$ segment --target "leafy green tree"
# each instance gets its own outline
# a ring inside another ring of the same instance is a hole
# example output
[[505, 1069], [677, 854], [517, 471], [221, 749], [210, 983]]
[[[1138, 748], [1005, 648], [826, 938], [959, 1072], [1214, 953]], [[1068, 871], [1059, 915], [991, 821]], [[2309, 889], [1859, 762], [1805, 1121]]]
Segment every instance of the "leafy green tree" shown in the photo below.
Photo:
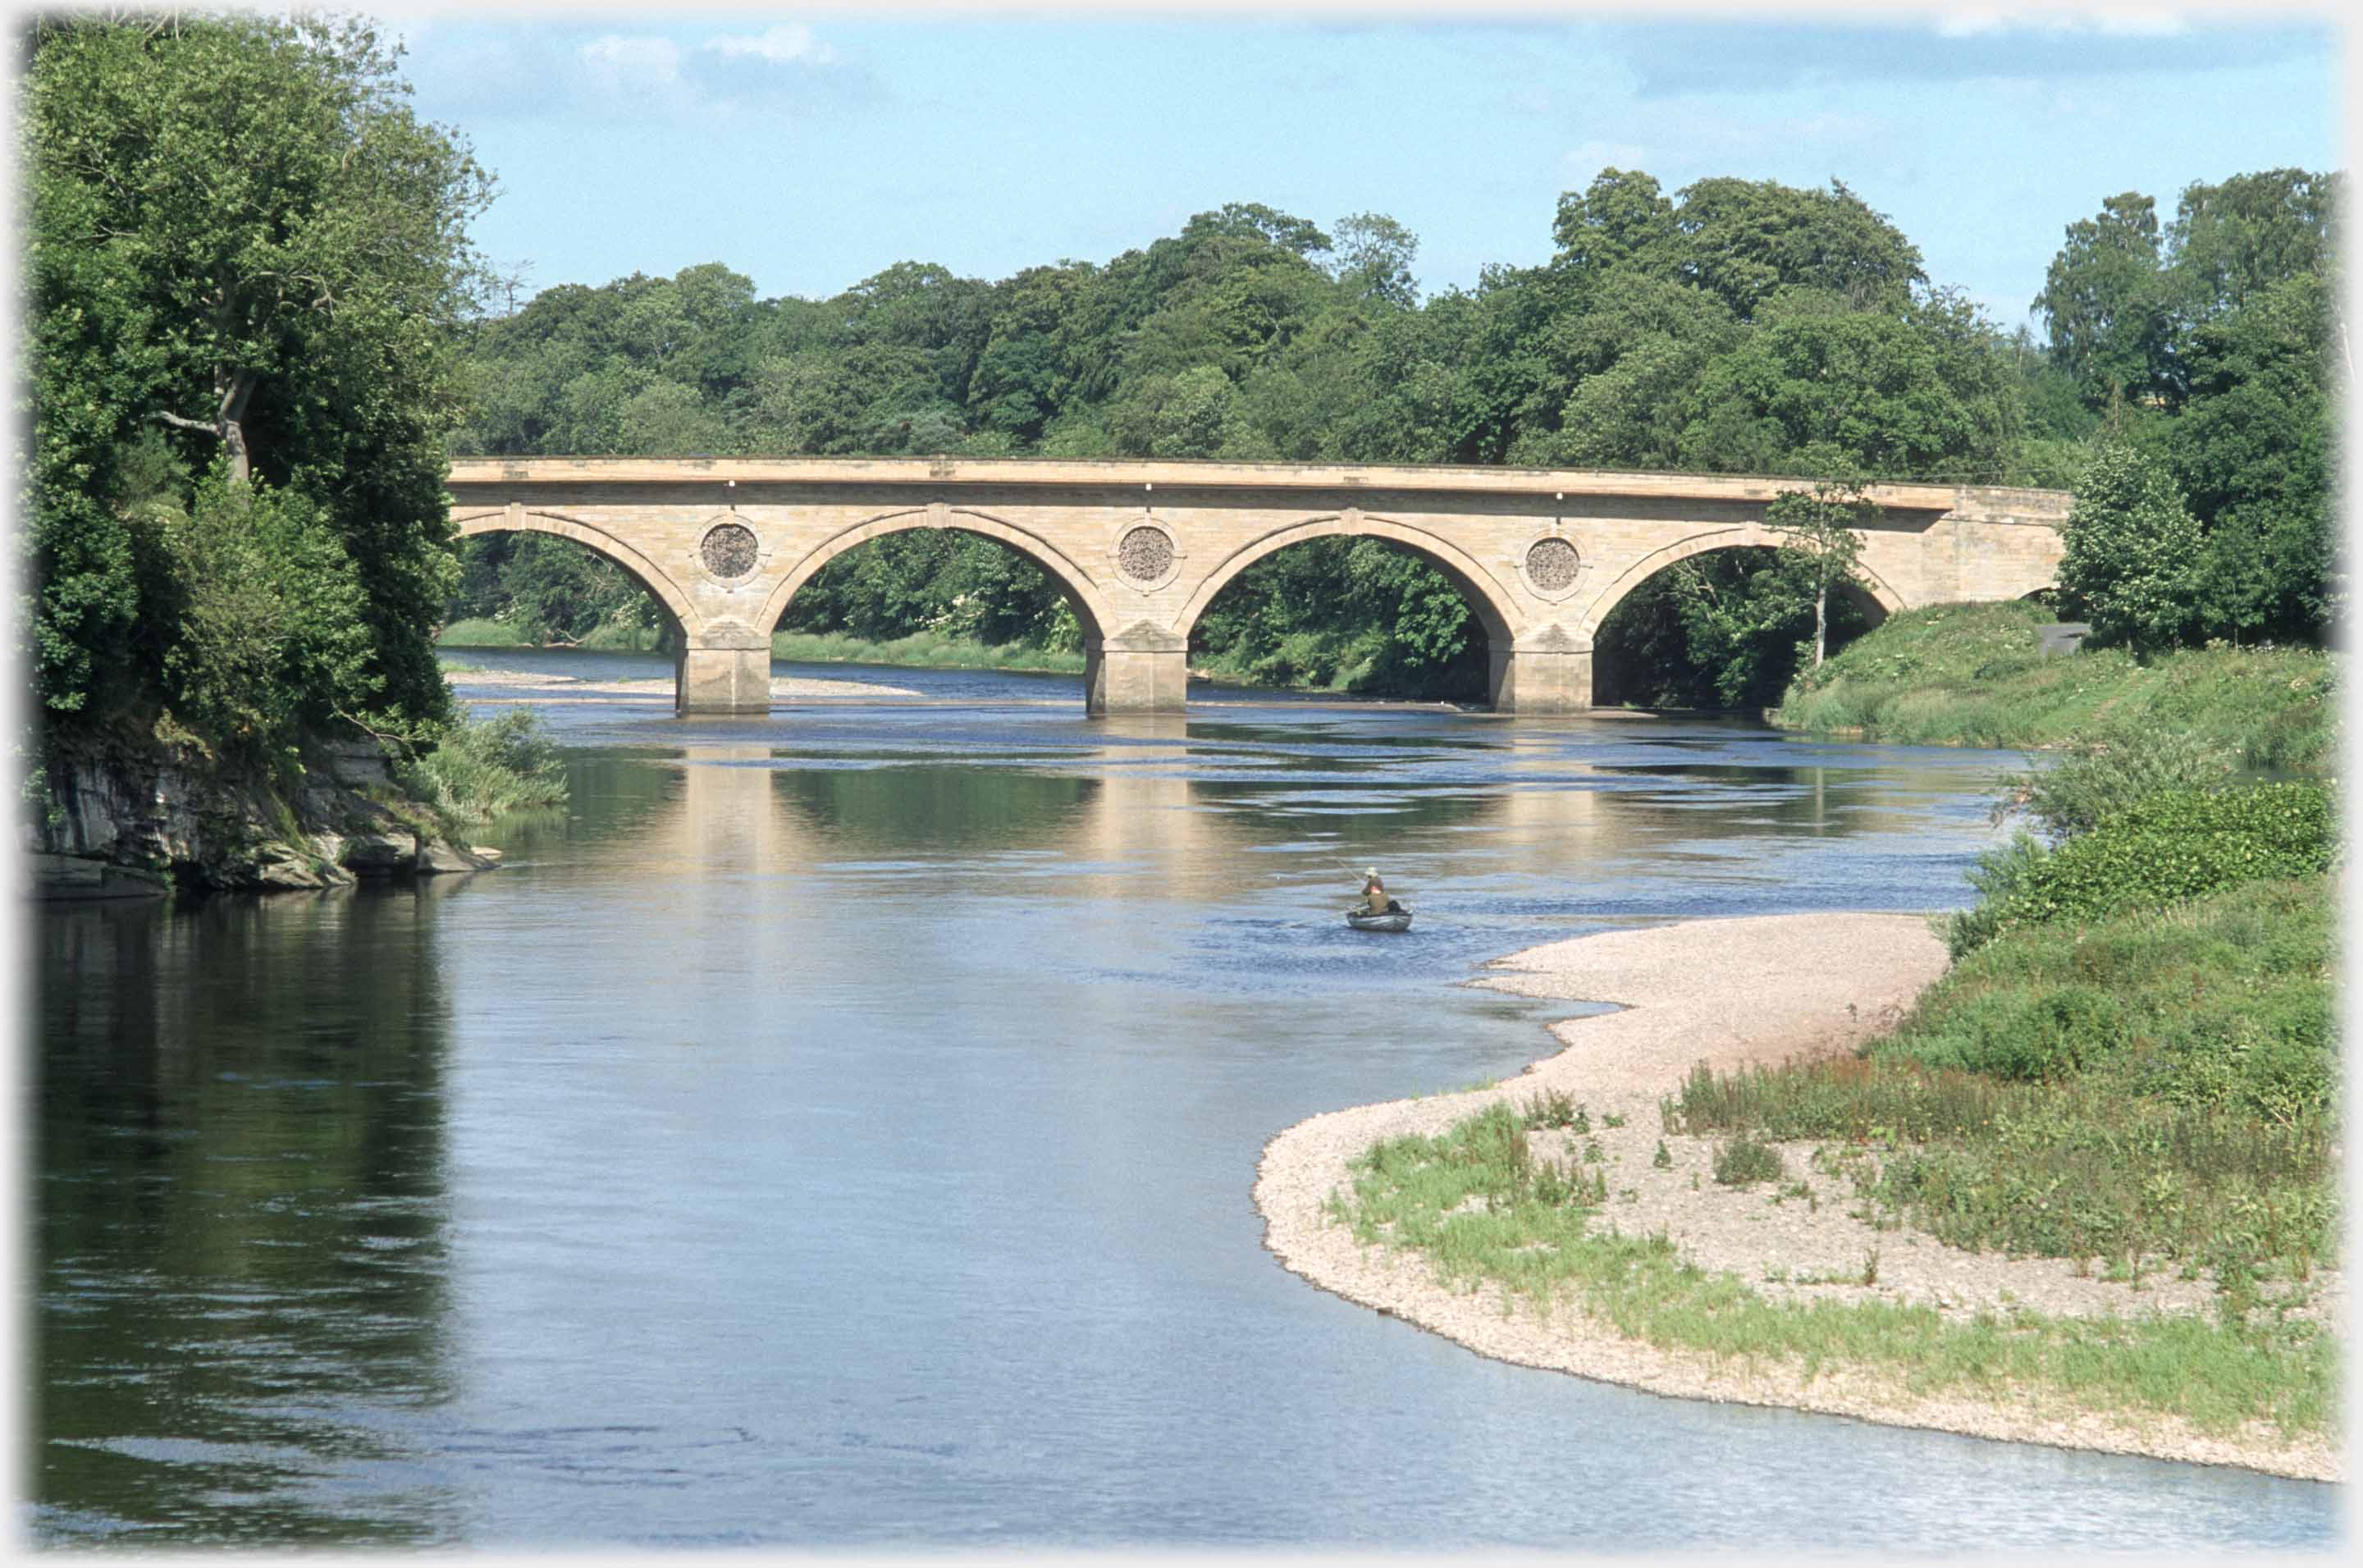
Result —
[[2105, 447], [2087, 471], [2062, 533], [2064, 551], [2059, 572], [2060, 586], [2070, 606], [2088, 615], [2097, 641], [2121, 643], [2144, 651], [2170, 647], [2184, 638], [2199, 618], [2201, 530], [2166, 472], [2124, 446]]
[[1637, 276], [1672, 277], [1679, 270], [1689, 245], [1681, 231], [1672, 200], [1662, 195], [1658, 181], [1645, 172], [1621, 171], [1613, 167], [1603, 169], [1582, 194], [1566, 192], [1559, 196], [1552, 231], [1558, 248], [1554, 266], [1593, 276], [1628, 266]]
[[2200, 629], [2210, 634], [2318, 643], [2327, 638], [2334, 607], [2335, 380], [2326, 278], [2308, 272], [2251, 293], [2245, 306], [2192, 332], [2190, 350], [2191, 393], [2167, 439], [2169, 472], [2206, 526]]
[[1393, 217], [1375, 213], [1358, 213], [1339, 219], [1335, 226], [1333, 276], [1357, 299], [1407, 310], [1417, 305], [1417, 284], [1410, 267], [1418, 250], [1418, 239]]
[[1718, 178], [1697, 181], [1681, 192], [1677, 222], [1685, 238], [1683, 267], [1690, 280], [1721, 296], [1740, 319], [1752, 319], [1767, 303], [1786, 293], [1819, 294], [1852, 310], [1899, 307], [1909, 298], [1913, 285], [1925, 282], [1919, 251], [1894, 227], [1836, 180], [1827, 191], [1792, 188], [1774, 182]]
[[1969, 304], [1941, 292], [1898, 314], [1858, 312], [1803, 315], [1757, 328], [1734, 350], [1706, 366], [1692, 392], [1681, 444], [1683, 464], [1700, 471], [1826, 473], [1844, 469], [1880, 477], [1936, 478], [1992, 473], [2013, 444], [2022, 415], [1997, 336]]
[[464, 232], [492, 187], [463, 145], [411, 115], [389, 50], [364, 22], [306, 13], [284, 19], [228, 14], [161, 20], [59, 15], [34, 26], [25, 113], [36, 391], [32, 512], [42, 695], [50, 712], [75, 711], [127, 639], [161, 648], [173, 637], [161, 610], [141, 604], [131, 564], [138, 537], [105, 516], [122, 502], [115, 458], [143, 428], [168, 427], [193, 472], [224, 457], [229, 484], [253, 479], [305, 498], [371, 590], [363, 609], [380, 724], [419, 723], [440, 717], [449, 699], [427, 638], [451, 586], [443, 443], [464, 392], [454, 345], [489, 276]]
[[2053, 357], [2078, 381], [2089, 404], [2099, 407], [2119, 399], [2141, 399], [2168, 384], [2173, 292], [2164, 270], [2154, 200], [2128, 191], [2105, 199], [2100, 214], [2068, 226], [2066, 245], [2050, 264], [2044, 289], [2032, 305], [2047, 320]]
[[2191, 320], [2208, 321], [2244, 308], [2257, 294], [2298, 275], [2324, 275], [2332, 268], [2343, 176], [2285, 168], [2231, 177], [2216, 184], [2195, 183], [2184, 189], [2168, 235], [2180, 308]]
[[180, 720], [226, 751], [257, 757], [289, 750], [303, 733], [352, 721], [373, 706], [384, 679], [372, 671], [372, 642], [365, 617], [368, 593], [354, 563], [317, 506], [299, 493], [238, 477], [226, 459], [198, 486], [189, 510], [165, 525], [172, 586], [159, 596], [169, 618], [170, 646], [163, 659], [164, 697]]
[[1830, 590], [1851, 580], [1859, 559], [1861, 542], [1858, 530], [1874, 524], [1878, 510], [1860, 480], [1836, 480], [1820, 483], [1808, 491], [1787, 491], [1766, 507], [1766, 525], [1781, 539], [1781, 552], [1793, 558], [1799, 578], [1811, 588], [1814, 607], [1813, 667], [1818, 668], [1825, 659]]

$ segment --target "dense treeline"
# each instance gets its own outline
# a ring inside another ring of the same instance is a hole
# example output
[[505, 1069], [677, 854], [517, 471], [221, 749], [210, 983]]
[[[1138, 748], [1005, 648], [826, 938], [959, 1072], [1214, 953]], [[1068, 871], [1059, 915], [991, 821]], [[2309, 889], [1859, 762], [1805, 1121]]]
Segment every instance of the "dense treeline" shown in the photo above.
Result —
[[33, 23], [20, 133], [28, 178], [26, 355], [34, 426], [22, 496], [35, 597], [28, 618], [34, 678], [47, 732], [133, 725], [253, 762], [283, 762], [305, 736], [359, 727], [424, 737], [448, 718], [448, 695], [430, 640], [457, 580], [442, 482], [462, 390], [458, 336], [487, 276], [464, 231], [490, 196], [490, 180], [454, 138], [412, 116], [390, 51], [365, 23], [315, 15], [144, 17], [58, 15]]
[[[549, 291], [501, 317], [465, 228], [491, 185], [455, 138], [412, 117], [388, 50], [356, 20], [59, 16], [32, 26], [22, 128], [28, 172], [28, 373], [35, 420], [25, 495], [37, 601], [28, 628], [42, 709], [53, 725], [160, 709], [210, 743], [271, 753], [304, 731], [348, 726], [417, 733], [446, 712], [427, 630], [448, 615], [496, 615], [548, 637], [656, 614], [618, 570], [544, 538], [476, 540], [455, 564], [438, 486], [447, 452], [1016, 454], [1582, 465], [2075, 485], [2063, 594], [2110, 639], [2143, 650], [2212, 639], [2321, 642], [2335, 608], [2331, 528], [2334, 389], [2346, 370], [2333, 234], [2341, 179], [2282, 169], [2186, 188], [2170, 222], [2130, 192], [2069, 229], [2036, 305], [2049, 339], [2005, 333], [1927, 274], [1914, 245], [1850, 191], [1712, 178], [1667, 194], [1646, 173], [1609, 170], [1558, 204], [1552, 259], [1422, 299], [1412, 282], [1417, 240], [1390, 217], [1356, 214], [1331, 226], [1237, 203], [1104, 263], [1066, 260], [990, 283], [906, 261], [826, 300], [766, 299], [724, 265]], [[1261, 681], [1466, 693], [1482, 677], [1482, 632], [1442, 575], [1384, 543], [1329, 539], [1275, 555], [1244, 573], [1199, 624], [1194, 661]], [[1786, 551], [1703, 556], [1656, 578], [1603, 630], [1601, 664], [1632, 701], [1753, 705], [1777, 696], [1814, 622], [1812, 562]], [[982, 539], [915, 532], [847, 554], [800, 594], [787, 625], [1073, 648], [1081, 628], [1042, 573]], [[1828, 630], [1843, 642], [1855, 608], [1840, 595]]]
[[[1068, 260], [992, 283], [902, 262], [829, 300], [758, 299], [750, 281], [719, 264], [547, 292], [471, 334], [476, 413], [456, 439], [462, 452], [1117, 456], [1587, 466], [2075, 486], [2101, 453], [2122, 447], [2150, 484], [2173, 489], [2205, 544], [2179, 634], [2320, 639], [2326, 620], [2335, 178], [2286, 170], [2191, 187], [2162, 236], [2146, 196], [2111, 197], [2099, 219], [2073, 226], [2038, 302], [2052, 340], [2003, 333], [1952, 290], [1932, 284], [1912, 242], [1849, 191], [1710, 178], [1668, 195], [1648, 174], [1612, 170], [1559, 201], [1548, 263], [1488, 269], [1477, 288], [1417, 297], [1414, 238], [1385, 216], [1357, 214], [1331, 227], [1237, 203], [1104, 264]], [[1410, 690], [1465, 685], [1482, 673], [1481, 634], [1448, 584], [1425, 563], [1374, 541], [1326, 540], [1277, 555], [1244, 574], [1198, 628], [1196, 659], [1252, 678]], [[1775, 700], [1813, 618], [1799, 562], [1712, 555], [1660, 576], [1616, 617], [1603, 661], [1639, 673], [1624, 695], [1640, 701], [1726, 704]], [[1047, 577], [983, 539], [906, 534], [840, 558], [789, 609], [790, 628], [842, 628], [881, 639], [931, 627], [987, 639], [1071, 646], [1077, 629]], [[620, 573], [550, 539], [481, 540], [456, 615], [506, 617], [554, 636], [580, 636], [602, 619], [656, 614]], [[1838, 640], [1860, 621], [1840, 604]]]

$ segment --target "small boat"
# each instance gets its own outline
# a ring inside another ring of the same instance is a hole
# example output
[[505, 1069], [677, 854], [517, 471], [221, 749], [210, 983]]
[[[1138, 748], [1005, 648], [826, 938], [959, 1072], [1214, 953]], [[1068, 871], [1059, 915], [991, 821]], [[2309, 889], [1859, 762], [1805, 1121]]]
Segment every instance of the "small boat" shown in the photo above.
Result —
[[1389, 932], [1402, 932], [1408, 929], [1412, 919], [1411, 909], [1395, 904], [1386, 913], [1374, 915], [1364, 910], [1349, 909], [1346, 912], [1347, 924], [1358, 930]]

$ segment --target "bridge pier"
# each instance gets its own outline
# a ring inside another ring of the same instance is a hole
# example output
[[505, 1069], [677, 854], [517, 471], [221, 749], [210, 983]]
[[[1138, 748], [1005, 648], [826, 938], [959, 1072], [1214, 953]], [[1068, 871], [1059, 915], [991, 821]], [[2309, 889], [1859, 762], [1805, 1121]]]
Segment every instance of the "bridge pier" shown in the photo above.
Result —
[[1589, 642], [1581, 642], [1560, 627], [1549, 625], [1506, 650], [1495, 645], [1491, 653], [1488, 691], [1495, 712], [1541, 716], [1586, 712], [1593, 706], [1592, 650]]
[[1086, 639], [1085, 694], [1087, 717], [1124, 713], [1182, 713], [1186, 706], [1187, 639], [1144, 622], [1116, 636]]
[[676, 714], [766, 716], [771, 708], [771, 651], [769, 639], [738, 627], [710, 627], [701, 635], [686, 638], [676, 666]]

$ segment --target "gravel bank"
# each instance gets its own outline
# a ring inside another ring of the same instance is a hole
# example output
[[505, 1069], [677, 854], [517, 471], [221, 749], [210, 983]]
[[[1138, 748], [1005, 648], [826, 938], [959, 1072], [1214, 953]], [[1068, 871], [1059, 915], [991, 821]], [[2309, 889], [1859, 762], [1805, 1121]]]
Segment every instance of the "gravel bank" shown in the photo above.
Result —
[[[1467, 1294], [1441, 1284], [1420, 1257], [1364, 1247], [1320, 1212], [1326, 1196], [1348, 1185], [1348, 1162], [1377, 1142], [1406, 1133], [1434, 1134], [1492, 1103], [1559, 1090], [1588, 1106], [1609, 1162], [1610, 1201], [1601, 1218], [1629, 1234], [1666, 1229], [1689, 1260], [1736, 1273], [1769, 1297], [1912, 1300], [1959, 1316], [2016, 1303], [2053, 1315], [2203, 1310], [2213, 1293], [2204, 1282], [2146, 1281], [2142, 1289], [2075, 1275], [2068, 1262], [1964, 1253], [1908, 1231], [1876, 1231], [1847, 1215], [1853, 1195], [1837, 1178], [1811, 1174], [1816, 1203], [1714, 1186], [1708, 1141], [1668, 1137], [1671, 1171], [1649, 1163], [1661, 1133], [1658, 1102], [1701, 1061], [1721, 1070], [1844, 1050], [1892, 1026], [1946, 966], [1945, 948], [1918, 916], [1838, 914], [1703, 921], [1586, 937], [1529, 950], [1492, 964], [1474, 984], [1533, 996], [1617, 1002], [1626, 1010], [1553, 1025], [1563, 1050], [1494, 1088], [1384, 1103], [1314, 1117], [1281, 1132], [1265, 1149], [1254, 1191], [1270, 1251], [1314, 1284], [1433, 1330], [1490, 1356], [1677, 1396], [1793, 1407], [1991, 1438], [2227, 1464], [2314, 1479], [2343, 1479], [2343, 1455], [2326, 1440], [2294, 1445], [2266, 1428], [2229, 1438], [2200, 1434], [2177, 1418], [2144, 1417], [2134, 1426], [2025, 1396], [2007, 1403], [1914, 1395], [1880, 1373], [1825, 1369], [1809, 1382], [1794, 1368], [1723, 1364], [1703, 1354], [1660, 1351], [1589, 1321], [1575, 1308], [1507, 1310], [1495, 1286]], [[2318, 1309], [2343, 1324], [2344, 1287], [2329, 1278]], [[1564, 1134], [1535, 1134], [1536, 1152], [1559, 1154]], [[1876, 1284], [1860, 1284], [1869, 1248], [1880, 1249]], [[1600, 1125], [1611, 1111], [1626, 1118], [1621, 1129]], [[1803, 1149], [1788, 1163], [1803, 1173]]]
[[[563, 673], [534, 671], [488, 669], [449, 664], [443, 668], [455, 685], [476, 687], [527, 687], [550, 690], [571, 697], [576, 694], [638, 696], [671, 703], [675, 692], [671, 677], [588, 679]], [[773, 676], [770, 684], [774, 697], [914, 697], [923, 695], [910, 688], [850, 679]]]

